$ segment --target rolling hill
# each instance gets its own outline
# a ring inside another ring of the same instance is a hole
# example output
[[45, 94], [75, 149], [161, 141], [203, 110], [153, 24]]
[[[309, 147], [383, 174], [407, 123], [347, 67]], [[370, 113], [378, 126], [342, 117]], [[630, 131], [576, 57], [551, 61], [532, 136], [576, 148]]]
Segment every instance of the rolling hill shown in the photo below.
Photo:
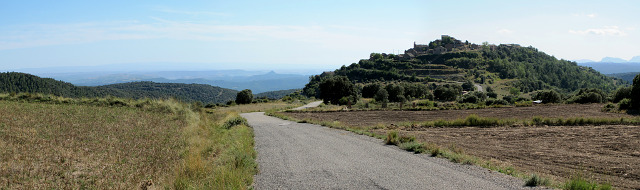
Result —
[[29, 74], [12, 72], [0, 73], [0, 93], [22, 92], [51, 94], [59, 96], [76, 98], [81, 97], [102, 97], [109, 96], [138, 99], [143, 98], [169, 98], [174, 97], [180, 100], [188, 102], [199, 101], [205, 103], [223, 103], [234, 99], [238, 91], [202, 84], [159, 83], [151, 82], [133, 82], [91, 87], [73, 85], [73, 84], [48, 78], [41, 78], [37, 76]]
[[525, 93], [541, 90], [552, 89], [565, 93], [572, 92], [584, 88], [595, 88], [607, 91], [615, 90], [624, 81], [606, 76], [591, 68], [580, 66], [575, 62], [564, 60], [560, 60], [533, 47], [522, 47], [516, 44], [507, 44], [495, 45], [487, 44], [479, 45], [466, 43], [449, 36], [444, 36], [426, 45], [414, 44], [414, 47], [399, 55], [372, 53], [369, 59], [364, 59], [350, 65], [341, 67], [333, 72], [326, 72], [321, 75], [313, 76], [311, 81], [306, 86], [304, 92], [308, 95], [315, 95], [318, 83], [324, 78], [331, 75], [346, 76], [353, 82], [362, 84], [380, 82], [389, 82], [400, 81], [425, 83], [430, 82], [462, 82], [470, 80], [477, 84], [493, 87], [495, 89], [508, 89], [514, 87]]

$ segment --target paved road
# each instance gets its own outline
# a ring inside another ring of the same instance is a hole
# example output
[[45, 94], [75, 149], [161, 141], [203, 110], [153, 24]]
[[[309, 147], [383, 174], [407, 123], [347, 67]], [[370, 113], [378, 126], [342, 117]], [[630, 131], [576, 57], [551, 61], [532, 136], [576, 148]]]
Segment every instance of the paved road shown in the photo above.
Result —
[[520, 189], [524, 183], [520, 180], [473, 166], [455, 164], [443, 159], [430, 157], [424, 154], [418, 155], [401, 150], [394, 146], [385, 145], [381, 140], [340, 130], [309, 124], [297, 123], [266, 116], [261, 112], [241, 114], [253, 128], [255, 135], [255, 147], [258, 153], [259, 174], [254, 177], [254, 189]]
[[319, 106], [323, 101], [314, 101], [316, 102], [312, 102], [300, 107], [295, 108], [292, 110], [299, 110], [315, 107]]

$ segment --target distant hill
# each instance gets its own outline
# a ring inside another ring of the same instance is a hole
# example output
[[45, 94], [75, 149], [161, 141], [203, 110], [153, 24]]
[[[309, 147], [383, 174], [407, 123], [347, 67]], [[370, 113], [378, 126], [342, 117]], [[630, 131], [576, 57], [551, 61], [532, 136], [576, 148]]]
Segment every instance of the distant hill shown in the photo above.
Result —
[[480, 45], [466, 43], [443, 34], [442, 39], [431, 42], [427, 45], [414, 44], [414, 48], [409, 49], [400, 55], [372, 53], [369, 59], [364, 59], [348, 66], [343, 66], [333, 72], [327, 72], [322, 75], [313, 76], [311, 82], [305, 87], [304, 94], [314, 94], [318, 84], [325, 76], [336, 75], [347, 76], [352, 82], [360, 83], [405, 81], [422, 83], [436, 81], [445, 82], [449, 81], [460, 82], [471, 80], [477, 83], [504, 89], [515, 87], [525, 93], [545, 89], [554, 89], [565, 93], [570, 92], [583, 88], [597, 88], [606, 91], [611, 91], [617, 88], [623, 81], [606, 76], [591, 68], [578, 66], [574, 61], [560, 60], [533, 47], [522, 47], [516, 44], [510, 44], [492, 45], [488, 44]]
[[219, 87], [237, 90], [250, 89], [255, 93], [281, 90], [302, 88], [309, 81], [309, 76], [305, 75], [291, 74], [280, 74], [272, 71], [267, 73], [254, 71], [232, 70], [221, 70], [219, 71], [171, 71], [149, 72], [115, 73], [108, 72], [108, 73], [93, 72], [83, 73], [44, 73], [40, 75], [65, 81], [80, 86], [99, 86], [120, 83], [146, 81], [161, 83], [165, 83], [206, 84]]
[[640, 72], [630, 72], [626, 73], [621, 73], [607, 74], [607, 76], [618, 78], [628, 82], [631, 84], [633, 83], [633, 79], [639, 74], [640, 74]]
[[612, 57], [605, 57], [599, 62], [608, 63], [624, 63], [628, 61], [620, 58]]
[[589, 62], [587, 63], [579, 63], [579, 65], [587, 67], [590, 67], [604, 74], [624, 73], [629, 72], [640, 72], [640, 62], [631, 62], [621, 63], [599, 62]]
[[138, 99], [141, 98], [169, 98], [174, 97], [187, 102], [199, 101], [205, 103], [223, 103], [230, 100], [234, 100], [238, 91], [209, 85], [195, 84], [162, 83], [146, 82], [133, 82], [93, 87], [77, 86], [69, 83], [48, 78], [41, 78], [37, 76], [29, 74], [12, 72], [0, 73], [0, 92], [4, 93], [17, 92], [25, 92], [51, 94], [59, 96], [76, 98], [81, 97], [102, 97], [109, 96]]

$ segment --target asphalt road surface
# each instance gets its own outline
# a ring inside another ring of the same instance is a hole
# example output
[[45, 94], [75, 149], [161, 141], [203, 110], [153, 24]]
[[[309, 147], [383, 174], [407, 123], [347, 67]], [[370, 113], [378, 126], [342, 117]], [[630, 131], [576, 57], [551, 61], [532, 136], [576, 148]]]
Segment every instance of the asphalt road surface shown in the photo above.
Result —
[[320, 105], [323, 101], [314, 101], [316, 102], [312, 102], [303, 106], [292, 109], [293, 110], [300, 110], [308, 108], [316, 107]]
[[522, 189], [524, 182], [518, 179], [485, 169], [479, 167], [452, 163], [445, 159], [430, 157], [425, 154], [415, 154], [401, 150], [395, 146], [385, 145], [382, 140], [352, 133], [347, 131], [329, 128], [311, 124], [297, 123], [267, 116], [262, 112], [240, 114], [253, 126], [255, 137], [255, 148], [258, 154], [259, 173], [254, 177], [254, 189], [261, 189], [495, 189]]

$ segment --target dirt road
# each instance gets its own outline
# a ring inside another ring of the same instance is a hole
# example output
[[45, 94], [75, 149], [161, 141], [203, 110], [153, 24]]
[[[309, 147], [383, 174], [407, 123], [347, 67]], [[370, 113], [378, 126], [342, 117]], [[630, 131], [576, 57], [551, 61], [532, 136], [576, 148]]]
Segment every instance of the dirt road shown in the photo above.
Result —
[[297, 123], [266, 116], [261, 112], [241, 114], [253, 128], [255, 133], [256, 149], [258, 153], [259, 173], [255, 176], [254, 185], [255, 189], [518, 189], [523, 188], [523, 181], [478, 167], [466, 165], [455, 164], [443, 159], [430, 157], [423, 154], [414, 154], [401, 150], [394, 146], [385, 145], [381, 140], [344, 131], [310, 124]]

